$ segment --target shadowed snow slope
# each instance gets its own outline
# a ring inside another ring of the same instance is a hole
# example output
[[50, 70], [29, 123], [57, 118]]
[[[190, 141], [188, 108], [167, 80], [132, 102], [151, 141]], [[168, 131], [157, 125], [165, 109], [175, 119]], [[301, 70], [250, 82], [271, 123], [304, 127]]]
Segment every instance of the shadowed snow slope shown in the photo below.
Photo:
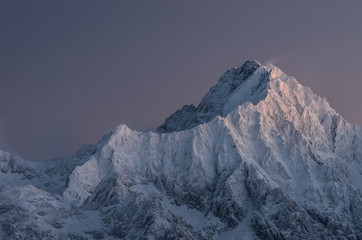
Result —
[[315, 95], [310, 89], [299, 84], [294, 78], [287, 76], [279, 69], [272, 65], [264, 66], [255, 61], [248, 61], [239, 68], [228, 70], [202, 100], [198, 107], [185, 106], [172, 115], [154, 132], [137, 132], [122, 124], [100, 140], [96, 146], [85, 145], [75, 156], [46, 162], [26, 161], [6, 153], [0, 153], [0, 202], [1, 226], [0, 237], [11, 239], [65, 238], [90, 239], [362, 239], [362, 202], [361, 198], [362, 176], [362, 128], [348, 123], [330, 107], [326, 100]]

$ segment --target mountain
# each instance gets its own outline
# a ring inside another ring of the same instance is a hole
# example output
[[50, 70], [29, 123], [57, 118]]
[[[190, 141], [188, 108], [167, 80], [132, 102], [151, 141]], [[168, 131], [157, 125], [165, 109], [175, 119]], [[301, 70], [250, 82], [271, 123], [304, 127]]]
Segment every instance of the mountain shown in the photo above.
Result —
[[262, 65], [256, 61], [248, 61], [240, 67], [228, 70], [204, 97], [198, 106], [185, 106], [173, 114], [155, 131], [139, 132], [122, 125], [103, 137], [95, 146], [85, 145], [72, 157], [48, 161], [28, 161], [4, 152], [0, 152], [0, 239], [254, 239], [258, 240], [287, 239], [362, 239], [362, 128], [348, 123], [330, 107], [326, 99], [321, 98], [273, 65]]

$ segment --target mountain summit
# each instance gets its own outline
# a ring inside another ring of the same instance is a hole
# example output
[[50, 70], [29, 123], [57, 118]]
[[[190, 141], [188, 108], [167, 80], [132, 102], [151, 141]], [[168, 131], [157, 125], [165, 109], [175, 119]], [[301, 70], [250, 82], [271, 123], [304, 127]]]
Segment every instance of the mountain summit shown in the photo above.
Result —
[[43, 162], [39, 161], [26, 161], [4, 152], [0, 153], [0, 239], [39, 239], [43, 238], [68, 239], [281, 239], [362, 239], [362, 128], [348, 123], [330, 107], [326, 99], [321, 98], [273, 65], [262, 65], [256, 61], [248, 61], [240, 67], [228, 70], [204, 97], [198, 106], [185, 106], [166, 119], [156, 132], [137, 132], [122, 124], [100, 140], [96, 146], [85, 145], [72, 157]]
[[[252, 101], [251, 97], [257, 98], [256, 91], [262, 91], [264, 86], [266, 85], [261, 83], [266, 80], [266, 76], [263, 77], [259, 76], [253, 81], [249, 81], [250, 83], [246, 86], [245, 82], [261, 65], [260, 63], [254, 60], [245, 62], [240, 68], [232, 68], [222, 75], [218, 83], [206, 94], [197, 108], [192, 105], [185, 105], [182, 109], [177, 111], [168, 118], [167, 118], [165, 123], [160, 126], [157, 130], [160, 132], [166, 132], [179, 131], [189, 129], [201, 124], [209, 121], [217, 116], [226, 116], [228, 113], [224, 106], [228, 103], [229, 99], [235, 94], [239, 95], [238, 103], [240, 103], [247, 101]], [[239, 92], [238, 88], [242, 88], [244, 92]]]

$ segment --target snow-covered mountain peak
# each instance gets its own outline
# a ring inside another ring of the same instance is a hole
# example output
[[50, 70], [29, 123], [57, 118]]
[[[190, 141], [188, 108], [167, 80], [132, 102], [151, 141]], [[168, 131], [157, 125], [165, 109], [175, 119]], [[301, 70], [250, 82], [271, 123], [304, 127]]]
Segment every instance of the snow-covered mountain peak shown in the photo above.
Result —
[[[212, 87], [206, 95], [202, 99], [199, 105], [196, 107], [192, 105], [185, 105], [182, 109], [178, 110], [168, 118], [157, 130], [160, 132], [169, 132], [186, 130], [210, 121], [217, 116], [225, 117], [239, 106], [249, 103], [256, 104], [269, 98], [281, 98], [286, 101], [303, 106], [315, 105], [312, 108], [321, 108], [321, 110], [313, 109], [317, 111], [325, 111], [323, 110], [333, 111], [325, 100], [317, 96], [307, 87], [302, 86], [292, 77], [286, 75], [282, 70], [271, 64], [261, 65], [258, 61], [246, 61], [240, 68], [231, 68], [223, 74], [216, 85]], [[267, 100], [271, 103], [277, 104], [281, 101], [273, 101]]]
[[[181, 109], [177, 111], [168, 118], [166, 120], [157, 130], [160, 132], [168, 132], [179, 131], [192, 128], [198, 125], [209, 121], [219, 115], [226, 115], [227, 113], [223, 107], [228, 103], [230, 98], [240, 89], [242, 85], [247, 85], [243, 87], [246, 94], [240, 93], [244, 95], [239, 99], [238, 104], [249, 100], [252, 101], [251, 97], [255, 93], [248, 91], [248, 89], [260, 86], [259, 82], [263, 81], [267, 73], [265, 70], [257, 71], [261, 66], [260, 62], [255, 61], [246, 61], [240, 68], [232, 68], [225, 72], [220, 78], [217, 84], [211, 88], [207, 94], [203, 98], [198, 106], [196, 107], [192, 105], [186, 105]], [[262, 88], [253, 90], [257, 90], [262, 91]], [[259, 98], [262, 96], [258, 96], [255, 98]], [[254, 81], [250, 78], [254, 78]], [[254, 99], [255, 102], [258, 99]]]
[[122, 124], [101, 139], [96, 146], [86, 145], [71, 157], [49, 161], [27, 161], [0, 151], [0, 239], [7, 239], [232, 239], [286, 239], [290, 240], [317, 239], [362, 239], [362, 128], [348, 123], [330, 107], [326, 100], [318, 96], [273, 65], [262, 65], [255, 61], [248, 61], [241, 67], [228, 70], [204, 97], [198, 106], [185, 106], [167, 119], [158, 131], [140, 132], [133, 130]]

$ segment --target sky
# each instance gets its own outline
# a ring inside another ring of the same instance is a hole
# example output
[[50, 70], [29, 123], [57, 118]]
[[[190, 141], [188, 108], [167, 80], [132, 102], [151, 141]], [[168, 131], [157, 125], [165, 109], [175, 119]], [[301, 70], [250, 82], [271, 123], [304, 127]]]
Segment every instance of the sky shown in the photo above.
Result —
[[74, 154], [85, 143], [95, 144], [104, 135], [120, 124], [125, 124], [133, 129], [144, 130], [155, 128], [162, 124], [166, 117], [185, 104], [197, 105], [203, 96], [227, 69], [236, 66], [241, 66], [244, 61], [255, 59], [262, 63], [272, 63], [329, 101], [332, 107], [351, 123], [362, 125], [362, 1], [163, 1], [105, 1], [79, 0], [75, 1], [5, 0], [0, 2], [0, 148], [27, 159], [46, 160]]

